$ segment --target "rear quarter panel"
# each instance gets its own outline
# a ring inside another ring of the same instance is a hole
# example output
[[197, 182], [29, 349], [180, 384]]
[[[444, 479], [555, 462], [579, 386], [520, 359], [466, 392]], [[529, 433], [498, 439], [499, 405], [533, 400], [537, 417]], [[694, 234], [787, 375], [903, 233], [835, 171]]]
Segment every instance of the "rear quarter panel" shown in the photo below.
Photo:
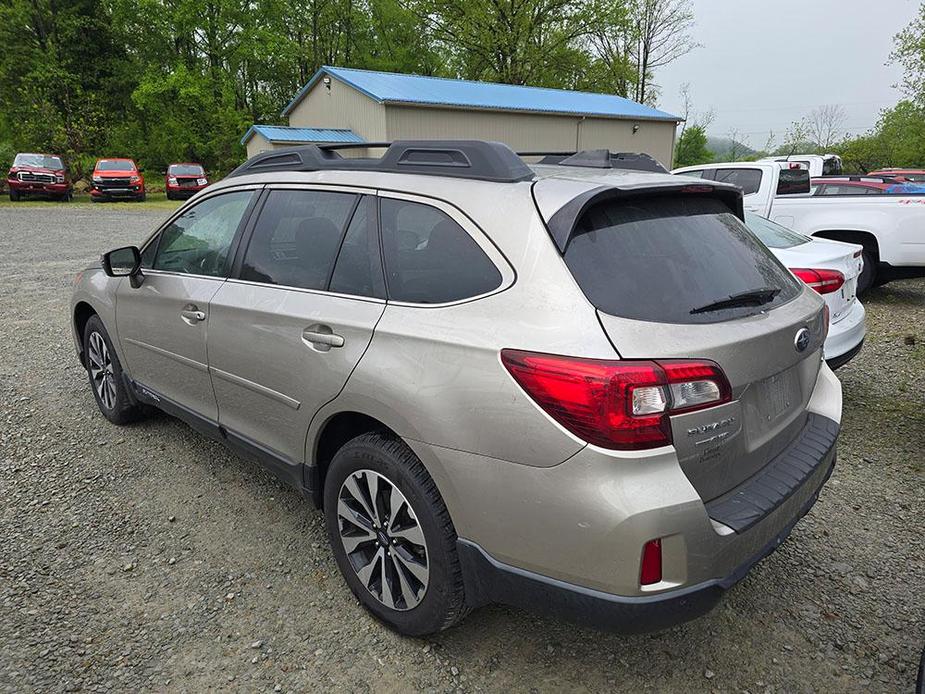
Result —
[[313, 442], [325, 420], [340, 411], [357, 411], [377, 418], [405, 439], [533, 466], [551, 466], [562, 462], [586, 445], [551, 419], [517, 385], [500, 361], [500, 351], [505, 348], [597, 358], [617, 358], [617, 354], [604, 334], [592, 308], [574, 282], [539, 217], [527, 184], [508, 186], [457, 186], [461, 191], [474, 190], [472, 195], [456, 195], [453, 200], [496, 245], [517, 273], [512, 285], [482, 299], [437, 307], [388, 304], [369, 347], [339, 397], [324, 408], [313, 422], [308, 441]]

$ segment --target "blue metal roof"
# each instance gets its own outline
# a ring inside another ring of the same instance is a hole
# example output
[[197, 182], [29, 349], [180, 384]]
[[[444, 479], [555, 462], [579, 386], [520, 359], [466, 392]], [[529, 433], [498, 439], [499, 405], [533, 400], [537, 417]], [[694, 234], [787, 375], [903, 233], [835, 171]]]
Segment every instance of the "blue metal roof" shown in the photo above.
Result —
[[241, 139], [242, 146], [257, 132], [269, 141], [276, 143], [301, 143], [320, 142], [343, 143], [364, 143], [364, 139], [349, 129], [309, 128], [303, 128], [284, 126], [252, 125]]
[[286, 117], [323, 75], [328, 75], [352, 87], [380, 103], [415, 104], [512, 111], [556, 113], [647, 120], [682, 121], [679, 117], [615, 95], [421, 76], [322, 66], [281, 113]]

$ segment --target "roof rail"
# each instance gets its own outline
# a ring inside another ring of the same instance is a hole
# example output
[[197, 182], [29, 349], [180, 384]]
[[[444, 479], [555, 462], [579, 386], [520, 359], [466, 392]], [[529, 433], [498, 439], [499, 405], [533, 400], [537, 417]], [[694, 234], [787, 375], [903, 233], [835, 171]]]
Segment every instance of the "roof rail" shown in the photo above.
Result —
[[559, 152], [538, 151], [528, 152], [517, 152], [520, 157], [544, 157], [537, 163], [542, 164], [579, 167], [621, 169], [661, 173], [670, 173], [662, 164], [648, 154], [640, 153], [611, 152], [606, 149]]
[[[534, 180], [534, 172], [508, 147], [502, 143], [471, 140], [424, 140], [369, 143], [314, 144], [271, 151], [256, 155], [230, 173], [228, 178], [252, 173], [336, 170], [419, 174], [498, 182], [514, 182]], [[381, 157], [341, 157], [337, 149], [386, 148]]]

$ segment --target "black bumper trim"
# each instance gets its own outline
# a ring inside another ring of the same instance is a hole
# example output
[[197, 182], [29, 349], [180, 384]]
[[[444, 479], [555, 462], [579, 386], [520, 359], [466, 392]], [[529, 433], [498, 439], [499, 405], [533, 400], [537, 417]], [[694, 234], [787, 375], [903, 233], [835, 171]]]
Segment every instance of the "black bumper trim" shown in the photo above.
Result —
[[704, 504], [710, 517], [739, 533], [746, 531], [772, 513], [805, 483], [819, 468], [832, 460], [839, 431], [839, 423], [815, 413], [809, 413], [804, 427], [793, 441], [778, 455], [753, 476], [724, 495]]
[[457, 540], [457, 550], [462, 569], [467, 603], [473, 608], [493, 603], [507, 604], [534, 612], [554, 615], [567, 620], [605, 630], [623, 633], [642, 633], [660, 630], [694, 619], [710, 611], [721, 599], [727, 590], [744, 578], [752, 568], [785, 541], [799, 521], [815, 503], [822, 488], [834, 469], [835, 461], [833, 456], [823, 479], [793, 519], [773, 538], [726, 577], [650, 596], [627, 597], [580, 586], [505, 564], [494, 559], [475, 543], [461, 538]]
[[857, 345], [845, 353], [826, 360], [827, 365], [833, 370], [837, 369], [851, 361], [861, 350], [864, 344], [863, 338]]

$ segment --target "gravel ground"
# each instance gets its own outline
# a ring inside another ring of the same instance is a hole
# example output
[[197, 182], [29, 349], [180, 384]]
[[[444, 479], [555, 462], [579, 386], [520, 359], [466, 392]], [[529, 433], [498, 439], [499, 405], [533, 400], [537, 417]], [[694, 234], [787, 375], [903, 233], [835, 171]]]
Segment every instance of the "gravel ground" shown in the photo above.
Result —
[[757, 566], [713, 613], [695, 622], [655, 635], [620, 637], [502, 607], [481, 609], [456, 628], [428, 640], [404, 639], [382, 628], [358, 606], [336, 572], [319, 513], [265, 472], [165, 415], [122, 429], [100, 416], [75, 358], [66, 316], [72, 276], [105, 249], [140, 240], [167, 212], [99, 207], [79, 209], [63, 206], [0, 208], [0, 517], [0, 689], [23, 691], [148, 689], [190, 691], [224, 688], [272, 691], [322, 690], [545, 691], [911, 691], [925, 635], [925, 419], [921, 382], [925, 369], [925, 279], [894, 283], [867, 296], [869, 338], [861, 356], [838, 373], [845, 387], [845, 416], [838, 466], [818, 503], [780, 550]]

